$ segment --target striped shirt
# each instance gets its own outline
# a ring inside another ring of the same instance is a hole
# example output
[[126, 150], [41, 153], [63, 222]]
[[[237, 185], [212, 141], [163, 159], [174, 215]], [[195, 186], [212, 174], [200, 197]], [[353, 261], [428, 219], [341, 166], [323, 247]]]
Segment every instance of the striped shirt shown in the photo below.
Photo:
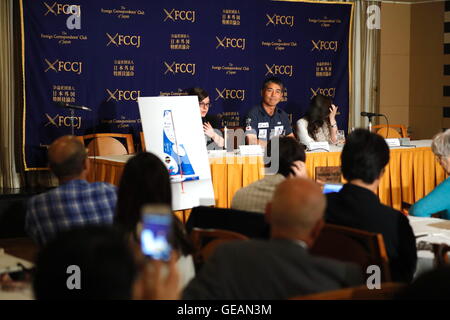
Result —
[[276, 174], [274, 175], [268, 175], [264, 177], [264, 178], [252, 183], [236, 192], [232, 200], [231, 207], [233, 209], [254, 212], [265, 213], [265, 208], [267, 203], [271, 201], [274, 191], [278, 184], [282, 182], [286, 178], [280, 174]]

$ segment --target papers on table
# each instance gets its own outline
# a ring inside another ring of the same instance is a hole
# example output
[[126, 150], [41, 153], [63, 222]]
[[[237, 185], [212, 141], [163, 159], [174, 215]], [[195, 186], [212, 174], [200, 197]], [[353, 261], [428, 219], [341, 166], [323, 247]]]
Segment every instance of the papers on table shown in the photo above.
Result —
[[0, 249], [0, 275], [4, 273], [9, 273], [23, 270], [24, 266], [27, 270], [28, 269], [33, 267], [33, 264], [30, 262], [8, 254], [7, 255], [1, 247]]
[[444, 243], [450, 245], [450, 221], [442, 219], [434, 218], [430, 218], [418, 217], [408, 216], [409, 220], [418, 244], [421, 242], [431, 244], [439, 244]]

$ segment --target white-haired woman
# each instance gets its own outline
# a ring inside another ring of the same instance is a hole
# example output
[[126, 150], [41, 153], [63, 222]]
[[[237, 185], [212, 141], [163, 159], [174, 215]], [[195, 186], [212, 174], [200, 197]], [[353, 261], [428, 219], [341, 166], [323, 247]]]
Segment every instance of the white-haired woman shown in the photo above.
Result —
[[[445, 219], [450, 219], [450, 176], [440, 184], [431, 192], [426, 196], [414, 204], [410, 209], [409, 214], [415, 216], [430, 217], [432, 214], [440, 212]], [[434, 136], [431, 148], [439, 163], [447, 174], [450, 174], [450, 129], [449, 129]]]

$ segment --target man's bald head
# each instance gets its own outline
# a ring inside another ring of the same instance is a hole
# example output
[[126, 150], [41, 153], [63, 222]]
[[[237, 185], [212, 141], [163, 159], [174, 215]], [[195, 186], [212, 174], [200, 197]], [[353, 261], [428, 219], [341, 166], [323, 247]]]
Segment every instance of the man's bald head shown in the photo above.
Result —
[[311, 231], [315, 228], [318, 222], [322, 220], [326, 206], [326, 199], [319, 185], [315, 182], [311, 180], [302, 178], [287, 179], [280, 183], [276, 189], [271, 203], [270, 222], [272, 229], [285, 230], [295, 230], [298, 234], [305, 235], [309, 235]]
[[68, 136], [63, 136], [55, 140], [50, 146], [48, 150], [49, 167], [58, 178], [66, 178], [80, 175], [83, 171], [85, 167], [84, 163], [87, 156], [86, 150], [84, 144], [74, 136], [66, 135]]

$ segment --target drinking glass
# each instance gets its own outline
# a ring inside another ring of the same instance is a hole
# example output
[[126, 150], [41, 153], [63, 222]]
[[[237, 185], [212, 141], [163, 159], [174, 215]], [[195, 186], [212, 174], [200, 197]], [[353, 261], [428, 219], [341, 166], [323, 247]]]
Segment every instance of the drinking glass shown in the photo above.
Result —
[[338, 130], [337, 133], [337, 145], [342, 146], [345, 144], [345, 135], [344, 130]]

